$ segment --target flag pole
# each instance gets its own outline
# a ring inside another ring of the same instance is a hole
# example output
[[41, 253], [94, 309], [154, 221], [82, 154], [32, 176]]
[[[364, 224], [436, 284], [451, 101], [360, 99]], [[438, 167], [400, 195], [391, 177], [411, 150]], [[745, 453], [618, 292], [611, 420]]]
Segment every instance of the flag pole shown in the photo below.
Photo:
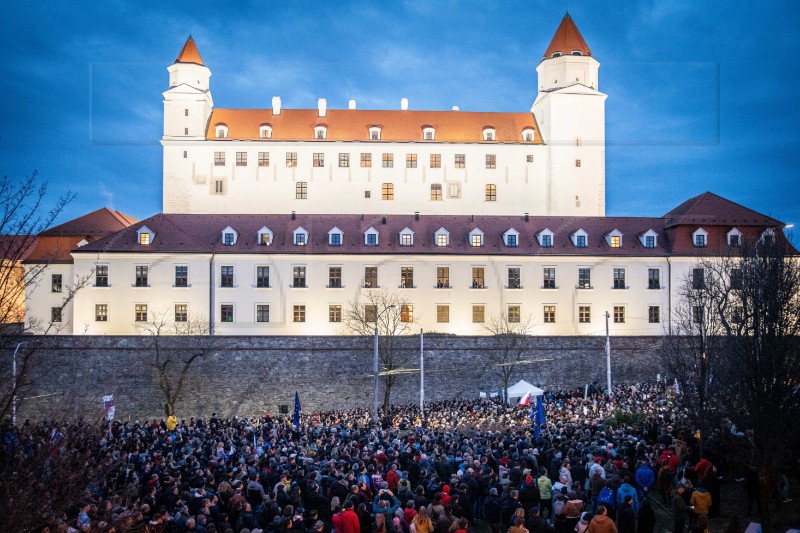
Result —
[[422, 328], [420, 330], [420, 411], [421, 419], [425, 418], [424, 417], [424, 332]]

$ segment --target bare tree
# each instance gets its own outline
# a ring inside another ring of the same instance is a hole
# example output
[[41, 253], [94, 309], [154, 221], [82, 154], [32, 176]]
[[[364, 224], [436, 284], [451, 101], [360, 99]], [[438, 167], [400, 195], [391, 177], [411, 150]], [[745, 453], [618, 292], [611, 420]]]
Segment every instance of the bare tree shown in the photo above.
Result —
[[400, 346], [400, 337], [411, 333], [411, 325], [414, 319], [413, 307], [407, 300], [396, 293], [384, 289], [367, 291], [348, 303], [344, 318], [344, 325], [347, 332], [372, 339], [377, 324], [379, 338], [378, 349], [380, 366], [379, 373], [383, 380], [384, 386], [383, 408], [386, 413], [391, 405], [391, 391], [399, 375], [397, 371], [402, 369], [406, 362], [406, 356]]
[[[163, 396], [165, 417], [176, 414], [176, 405], [184, 393], [187, 382], [194, 375], [193, 368], [196, 362], [213, 350], [207, 318], [201, 317], [193, 317], [186, 320], [176, 322], [168, 310], [155, 314], [152, 320], [138, 325], [138, 329], [151, 336], [151, 346], [140, 358], [142, 364], [150, 369], [157, 385]], [[192, 336], [203, 337], [202, 344], [187, 349], [184, 342], [175, 342], [174, 336]]]
[[532, 326], [532, 317], [509, 316], [506, 312], [491, 316], [483, 325], [483, 329], [492, 335], [493, 347], [487, 352], [487, 371], [498, 378], [502, 386], [502, 397], [504, 402], [508, 403], [507, 389], [518, 365], [522, 362], [526, 347], [526, 339], [530, 334]]

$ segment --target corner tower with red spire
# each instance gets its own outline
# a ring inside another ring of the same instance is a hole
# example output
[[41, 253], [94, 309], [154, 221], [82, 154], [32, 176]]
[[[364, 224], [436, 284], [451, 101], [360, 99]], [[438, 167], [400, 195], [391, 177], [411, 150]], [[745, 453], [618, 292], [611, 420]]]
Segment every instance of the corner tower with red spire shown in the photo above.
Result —
[[605, 215], [605, 132], [604, 103], [607, 96], [598, 90], [598, 78], [599, 64], [568, 12], [562, 20], [537, 68], [538, 78], [538, 95], [531, 109], [537, 120], [549, 155], [549, 171], [545, 188], [546, 204], [552, 213]]

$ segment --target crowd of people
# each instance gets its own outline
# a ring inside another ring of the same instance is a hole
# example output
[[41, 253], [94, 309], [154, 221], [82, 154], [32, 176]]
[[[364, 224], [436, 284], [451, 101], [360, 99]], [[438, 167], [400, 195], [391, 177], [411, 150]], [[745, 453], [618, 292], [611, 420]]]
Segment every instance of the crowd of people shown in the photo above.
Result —
[[[91, 440], [76, 441], [74, 426], [41, 423], [6, 429], [2, 456], [5, 482], [45, 446], [52, 461], [77, 446], [84, 460], [86, 484], [74, 506], [64, 510], [42, 510], [39, 531], [55, 532], [300, 533], [465, 533], [479, 527], [494, 533], [652, 533], [655, 525], [654, 505], [662, 506], [673, 513], [675, 533], [707, 531], [708, 519], [719, 512], [718, 459], [712, 454], [698, 455], [698, 436], [661, 382], [616, 387], [610, 396], [594, 388], [545, 393], [546, 422], [536, 439], [529, 408], [503, 404], [498, 398], [427, 403], [424, 414], [417, 405], [395, 406], [376, 424], [365, 409], [303, 414], [297, 427], [287, 418], [267, 416], [251, 419], [210, 417], [146, 422], [103, 422]], [[703, 450], [713, 449], [707, 438]]]

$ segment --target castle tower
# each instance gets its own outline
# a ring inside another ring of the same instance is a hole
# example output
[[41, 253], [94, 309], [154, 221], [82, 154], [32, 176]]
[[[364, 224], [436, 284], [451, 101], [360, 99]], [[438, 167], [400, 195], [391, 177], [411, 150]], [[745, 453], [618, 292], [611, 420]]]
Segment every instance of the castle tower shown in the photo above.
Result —
[[605, 134], [604, 103], [607, 96], [599, 91], [598, 75], [599, 65], [568, 12], [561, 22], [537, 69], [538, 77], [538, 95], [531, 109], [535, 116], [548, 149], [548, 170], [545, 190], [547, 214], [571, 215], [570, 214], [605, 216]]

